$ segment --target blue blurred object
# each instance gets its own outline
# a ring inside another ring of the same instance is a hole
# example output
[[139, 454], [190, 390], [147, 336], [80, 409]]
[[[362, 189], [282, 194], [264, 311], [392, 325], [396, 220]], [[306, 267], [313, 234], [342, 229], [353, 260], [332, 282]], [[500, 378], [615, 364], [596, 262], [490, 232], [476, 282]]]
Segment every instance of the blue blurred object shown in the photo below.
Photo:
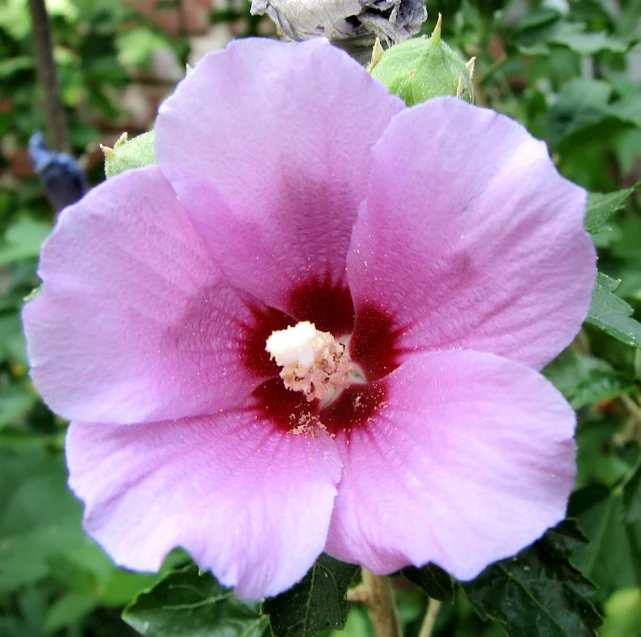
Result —
[[85, 176], [78, 163], [70, 154], [51, 151], [47, 146], [43, 134], [39, 131], [35, 131], [29, 141], [29, 156], [32, 164], [39, 177], [50, 202], [57, 211], [80, 200], [87, 190], [88, 186]]

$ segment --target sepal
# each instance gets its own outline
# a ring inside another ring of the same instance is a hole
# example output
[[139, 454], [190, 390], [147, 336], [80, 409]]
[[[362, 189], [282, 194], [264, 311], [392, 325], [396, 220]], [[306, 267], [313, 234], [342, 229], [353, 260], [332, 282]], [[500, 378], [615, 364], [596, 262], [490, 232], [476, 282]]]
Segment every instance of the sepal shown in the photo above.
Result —
[[373, 57], [369, 69], [373, 77], [385, 84], [390, 92], [398, 96], [409, 106], [426, 101], [437, 96], [455, 96], [473, 103], [474, 91], [472, 80], [475, 59], [472, 58], [467, 62], [441, 39], [441, 15], [430, 38], [423, 37], [402, 42]]
[[100, 145], [105, 157], [105, 174], [108, 179], [124, 171], [157, 163], [156, 161], [154, 147], [154, 132], [153, 130], [130, 139], [126, 132], [121, 136], [112, 148]]

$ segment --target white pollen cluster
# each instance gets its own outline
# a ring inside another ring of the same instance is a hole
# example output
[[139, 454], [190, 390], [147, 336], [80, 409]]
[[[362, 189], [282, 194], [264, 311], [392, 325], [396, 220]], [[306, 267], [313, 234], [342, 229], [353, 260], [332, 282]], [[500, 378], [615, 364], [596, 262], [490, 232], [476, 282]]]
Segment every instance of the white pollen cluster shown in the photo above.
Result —
[[273, 332], [267, 340], [266, 349], [279, 366], [283, 367], [279, 375], [288, 389], [303, 392], [309, 402], [315, 399], [322, 400], [331, 392], [350, 385], [350, 375], [354, 368], [348, 352], [343, 344], [337, 341], [330, 333], [317, 330], [314, 324], [304, 321], [285, 329]]

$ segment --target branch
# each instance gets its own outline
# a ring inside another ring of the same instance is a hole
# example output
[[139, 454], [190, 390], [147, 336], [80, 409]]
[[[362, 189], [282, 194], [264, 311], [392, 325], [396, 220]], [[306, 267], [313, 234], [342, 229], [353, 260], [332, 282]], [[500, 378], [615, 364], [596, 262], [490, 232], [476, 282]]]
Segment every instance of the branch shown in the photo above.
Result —
[[399, 619], [391, 585], [389, 578], [384, 576], [377, 576], [363, 567], [362, 572], [363, 591], [362, 598], [367, 607], [371, 621], [373, 625], [376, 637], [401, 637], [401, 632]]
[[64, 107], [60, 92], [56, 68], [53, 55], [53, 46], [49, 20], [44, 0], [29, 0], [29, 8], [31, 17], [33, 34], [33, 43], [36, 61], [37, 74], [42, 93], [47, 135], [51, 148], [59, 152], [69, 152], [69, 146]]

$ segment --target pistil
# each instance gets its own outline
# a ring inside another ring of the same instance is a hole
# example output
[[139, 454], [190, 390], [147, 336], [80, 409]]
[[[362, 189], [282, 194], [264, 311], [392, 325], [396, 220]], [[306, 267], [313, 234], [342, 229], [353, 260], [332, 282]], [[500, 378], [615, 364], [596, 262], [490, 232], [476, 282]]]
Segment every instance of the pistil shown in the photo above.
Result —
[[267, 340], [266, 349], [270, 355], [282, 369], [280, 373], [281, 378], [288, 389], [302, 392], [310, 402], [316, 399], [326, 401], [339, 390], [349, 386], [354, 369], [354, 365], [344, 344], [336, 340], [330, 333], [317, 330], [314, 324], [304, 321], [285, 329], [273, 332]]

